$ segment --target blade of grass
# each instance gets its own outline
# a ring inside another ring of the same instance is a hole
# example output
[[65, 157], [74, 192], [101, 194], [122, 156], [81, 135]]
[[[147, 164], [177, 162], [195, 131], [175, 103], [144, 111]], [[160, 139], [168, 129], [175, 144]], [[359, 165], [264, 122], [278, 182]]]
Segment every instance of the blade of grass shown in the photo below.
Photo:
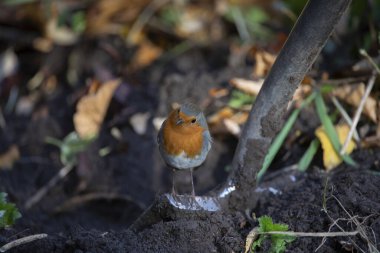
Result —
[[316, 92], [314, 92], [308, 97], [307, 97], [305, 101], [303, 101], [300, 107], [294, 110], [286, 122], [284, 126], [275, 139], [271, 145], [271, 146], [266, 156], [264, 161], [263, 166], [257, 175], [257, 181], [261, 181], [260, 180], [272, 162], [290, 131], [296, 120], [301, 110], [312, 102], [316, 96]]
[[298, 164], [298, 170], [302, 172], [305, 172], [309, 166], [315, 155], [320, 145], [320, 141], [318, 139], [314, 139], [310, 144], [307, 150], [304, 154], [300, 160]]
[[320, 119], [328, 137], [335, 151], [343, 160], [343, 161], [352, 166], [357, 166], [356, 162], [349, 156], [347, 155], [340, 155], [339, 152], [341, 147], [337, 133], [333, 124], [327, 112], [327, 109], [320, 92], [316, 92], [315, 105], [316, 105], [317, 113]]

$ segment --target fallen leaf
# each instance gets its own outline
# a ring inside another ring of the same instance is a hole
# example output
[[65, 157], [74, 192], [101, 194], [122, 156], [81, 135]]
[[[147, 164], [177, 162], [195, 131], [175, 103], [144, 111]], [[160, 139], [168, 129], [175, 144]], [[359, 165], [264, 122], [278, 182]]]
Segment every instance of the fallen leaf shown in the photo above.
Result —
[[224, 88], [212, 88], [210, 89], [209, 90], [209, 95], [214, 98], [220, 98], [228, 95], [229, 93], [228, 89]]
[[161, 55], [163, 51], [160, 47], [156, 46], [152, 43], [146, 40], [141, 42], [140, 41], [139, 47], [132, 61], [133, 65], [133, 67], [138, 69], [141, 68], [148, 66], [150, 64], [155, 60]]
[[20, 157], [20, 155], [18, 147], [16, 145], [12, 145], [5, 153], [1, 154], [0, 155], [0, 168], [9, 169], [13, 167], [14, 162], [18, 160]]
[[116, 79], [107, 82], [102, 85], [95, 94], [89, 94], [85, 96], [80, 99], [77, 105], [77, 110], [74, 116], [74, 125], [75, 129], [79, 136], [83, 139], [90, 139], [97, 136], [99, 132], [110, 102], [112, 98], [114, 92], [121, 82], [120, 79]]
[[224, 125], [228, 131], [230, 133], [235, 136], [239, 136], [241, 132], [241, 128], [238, 123], [237, 123], [231, 119], [227, 119], [229, 118], [225, 119], [224, 118], [223, 123]]
[[229, 107], [225, 107], [220, 110], [214, 114], [209, 117], [208, 118], [208, 122], [211, 128], [214, 133], [229, 133], [236, 136], [239, 136], [242, 128], [241, 125], [245, 123], [248, 117], [248, 112], [239, 112], [235, 113], [233, 109]]
[[234, 114], [233, 110], [229, 107], [223, 107], [223, 108], [219, 110], [219, 111], [212, 115], [208, 117], [208, 120], [207, 120], [209, 124], [218, 124], [224, 119], [232, 117]]
[[312, 90], [313, 90], [311, 85], [307, 84], [305, 84], [301, 83], [301, 84], [296, 90], [294, 93], [293, 97], [292, 102], [295, 101], [298, 105], [299, 106], [305, 98], [311, 94]]
[[67, 46], [74, 44], [78, 39], [78, 34], [74, 32], [69, 28], [64, 26], [59, 26], [58, 23], [58, 17], [52, 17], [46, 24], [46, 37], [47, 37], [53, 41], [58, 45]]
[[268, 73], [274, 62], [276, 58], [276, 55], [270, 53], [260, 49], [255, 48], [252, 50], [253, 56], [254, 60], [255, 58], [255, 63], [253, 71], [253, 75], [256, 77], [260, 78], [265, 77]]
[[210, 8], [204, 8], [204, 6], [192, 5], [187, 5], [185, 9], [180, 9], [180, 14], [178, 22], [176, 22], [175, 33], [181, 37], [186, 38], [199, 43], [207, 43], [211, 41], [218, 41], [223, 35], [223, 30], [221, 25], [213, 10]]
[[[326, 169], [326, 170], [330, 170], [334, 168], [339, 165], [342, 161], [341, 157], [340, 157], [334, 149], [331, 142], [326, 133], [323, 127], [322, 126], [318, 128], [317, 128], [315, 132], [316, 135], [320, 141], [322, 145], [323, 153], [323, 162]], [[350, 128], [347, 124], [342, 124], [344, 125], [338, 125], [334, 127], [337, 132], [340, 144], [343, 144], [349, 132]], [[346, 150], [346, 154], [351, 154], [354, 149], [356, 148], [356, 143], [352, 140], [351, 139]]]
[[[341, 100], [342, 100], [351, 105], [355, 107], [358, 107], [363, 96], [364, 96], [365, 90], [365, 83], [361, 83], [357, 85], [349, 85], [349, 84], [338, 87], [334, 89], [333, 94]], [[369, 96], [365, 102], [364, 106], [363, 113], [370, 118], [373, 122], [377, 123], [378, 122], [377, 113], [377, 104], [376, 99], [372, 98], [374, 97]]]
[[143, 10], [149, 4], [150, 0], [115, 0], [111, 1], [107, 0], [99, 0], [94, 3], [88, 12], [87, 18], [87, 22], [86, 33], [93, 35], [97, 35], [113, 33], [119, 33], [126, 29], [130, 28], [132, 24], [139, 16]]
[[373, 135], [375, 136], [370, 136], [363, 139], [361, 142], [362, 147], [367, 149], [371, 148], [380, 147], [380, 136], [379, 136]]
[[239, 78], [234, 78], [230, 80], [230, 84], [234, 87], [250, 95], [257, 96], [261, 88], [264, 81], [264, 79], [260, 79], [256, 81], [254, 80], [250, 80]]

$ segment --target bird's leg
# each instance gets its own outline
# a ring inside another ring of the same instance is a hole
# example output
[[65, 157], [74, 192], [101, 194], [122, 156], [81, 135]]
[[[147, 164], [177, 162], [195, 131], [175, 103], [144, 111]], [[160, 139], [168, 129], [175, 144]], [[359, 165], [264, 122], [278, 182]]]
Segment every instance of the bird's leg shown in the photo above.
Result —
[[191, 177], [192, 191], [192, 197], [196, 198], [195, 197], [195, 191], [194, 187], [193, 172], [193, 168], [191, 168], [190, 171]]
[[175, 174], [175, 170], [173, 167], [172, 172], [172, 195], [175, 196], [177, 195], [175, 189], [175, 181], [174, 178], [175, 180], [174, 172]]

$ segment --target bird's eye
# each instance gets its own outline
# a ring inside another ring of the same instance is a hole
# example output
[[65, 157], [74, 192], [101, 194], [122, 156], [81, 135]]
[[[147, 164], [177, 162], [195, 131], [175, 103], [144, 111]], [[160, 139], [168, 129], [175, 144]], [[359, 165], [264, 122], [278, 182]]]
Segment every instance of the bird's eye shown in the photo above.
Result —
[[195, 117], [194, 119], [191, 120], [191, 123], [195, 123], [196, 121]]

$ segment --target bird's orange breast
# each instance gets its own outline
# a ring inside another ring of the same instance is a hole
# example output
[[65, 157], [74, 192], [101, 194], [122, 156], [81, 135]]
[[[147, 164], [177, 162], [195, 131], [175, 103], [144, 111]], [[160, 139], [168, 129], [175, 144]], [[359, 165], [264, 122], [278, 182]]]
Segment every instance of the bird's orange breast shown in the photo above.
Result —
[[163, 139], [165, 150], [169, 155], [179, 155], [184, 151], [188, 157], [192, 158], [201, 153], [203, 144], [203, 129], [195, 128], [194, 127], [194, 131], [188, 131], [188, 129], [182, 129], [174, 124], [171, 120], [167, 120], [163, 129]]

